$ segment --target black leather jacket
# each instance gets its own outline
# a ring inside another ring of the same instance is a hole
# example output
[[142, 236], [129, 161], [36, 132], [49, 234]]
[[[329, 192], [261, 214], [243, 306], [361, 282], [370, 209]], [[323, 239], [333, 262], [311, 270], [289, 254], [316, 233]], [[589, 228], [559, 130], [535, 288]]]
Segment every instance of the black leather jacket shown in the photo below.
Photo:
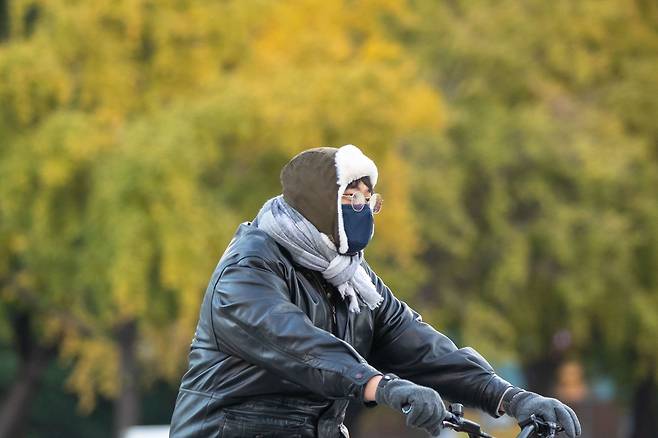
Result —
[[174, 437], [258, 436], [261, 429], [285, 431], [285, 436], [339, 437], [347, 403], [351, 400], [362, 401], [365, 383], [373, 376], [388, 372], [435, 389], [445, 398], [478, 408], [496, 416], [498, 403], [509, 383], [497, 376], [487, 361], [471, 348], [458, 349], [451, 340], [422, 321], [420, 315], [396, 298], [364, 260], [363, 265], [384, 298], [382, 304], [372, 311], [363, 305], [359, 314], [350, 313], [335, 289], [320, 274], [295, 264], [288, 253], [270, 237], [250, 222], [241, 224], [213, 273], [201, 307], [199, 320], [189, 355], [189, 368], [183, 377], [172, 419], [170, 435]]

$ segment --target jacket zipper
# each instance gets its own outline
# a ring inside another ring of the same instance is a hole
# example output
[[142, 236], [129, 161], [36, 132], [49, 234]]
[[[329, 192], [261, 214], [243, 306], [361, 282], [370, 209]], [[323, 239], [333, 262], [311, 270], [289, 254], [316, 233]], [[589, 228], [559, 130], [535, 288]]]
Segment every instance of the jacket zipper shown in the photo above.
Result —
[[337, 331], [338, 326], [337, 321], [336, 308], [333, 302], [332, 297], [331, 291], [326, 288], [324, 282], [320, 279], [316, 277], [316, 281], [322, 291], [325, 295], [327, 300], [327, 304], [329, 305], [332, 317], [332, 326], [330, 332], [336, 336], [338, 336]]
[[329, 308], [331, 311], [331, 318], [332, 324], [330, 332], [334, 334], [334, 336], [338, 336], [338, 321], [336, 318], [336, 306], [335, 306], [331, 295], [331, 291], [326, 288], [322, 280], [319, 280], [320, 286], [325, 294], [327, 298], [327, 304], [329, 304]]
[[337, 323], [336, 308], [333, 302], [331, 292], [325, 288], [324, 284], [322, 282], [321, 285], [322, 289], [326, 296], [328, 305], [329, 305], [332, 317], [332, 326], [330, 332], [337, 336]]
[[332, 329], [332, 333], [337, 336], [337, 322], [336, 309], [334, 304], [330, 301], [330, 305], [332, 314], [333, 325]]

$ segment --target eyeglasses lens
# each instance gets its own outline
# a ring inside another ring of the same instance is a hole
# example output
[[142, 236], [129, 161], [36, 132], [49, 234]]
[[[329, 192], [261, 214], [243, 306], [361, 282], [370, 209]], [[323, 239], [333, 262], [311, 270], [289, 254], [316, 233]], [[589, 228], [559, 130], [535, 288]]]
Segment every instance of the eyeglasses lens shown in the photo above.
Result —
[[373, 214], [376, 214], [380, 212], [382, 207], [383, 202], [383, 198], [380, 194], [376, 193], [371, 196], [369, 200], [366, 200], [365, 196], [360, 192], [356, 192], [351, 195], [351, 204], [353, 209], [358, 212], [362, 211], [366, 204], [369, 205]]
[[351, 204], [353, 209], [358, 212], [362, 211], [366, 203], [366, 200], [364, 195], [360, 192], [356, 192], [352, 195], [351, 200]]
[[383, 199], [381, 195], [377, 193], [376, 193], [371, 196], [369, 203], [372, 213], [375, 214], [379, 213], [381, 210], [383, 202]]

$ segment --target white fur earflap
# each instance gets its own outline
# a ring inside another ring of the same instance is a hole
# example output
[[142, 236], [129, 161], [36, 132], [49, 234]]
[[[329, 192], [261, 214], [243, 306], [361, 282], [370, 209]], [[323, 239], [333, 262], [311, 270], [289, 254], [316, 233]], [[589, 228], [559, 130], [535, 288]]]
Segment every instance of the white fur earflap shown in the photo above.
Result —
[[340, 242], [338, 246], [338, 252], [342, 254], [346, 253], [348, 249], [348, 242], [345, 230], [341, 206], [342, 195], [349, 183], [365, 176], [369, 176], [373, 189], [377, 183], [378, 175], [378, 171], [374, 162], [369, 158], [363, 154], [361, 150], [352, 144], [348, 144], [339, 148], [335, 155], [335, 162], [337, 174], [337, 182], [339, 186], [337, 194], [338, 229]]

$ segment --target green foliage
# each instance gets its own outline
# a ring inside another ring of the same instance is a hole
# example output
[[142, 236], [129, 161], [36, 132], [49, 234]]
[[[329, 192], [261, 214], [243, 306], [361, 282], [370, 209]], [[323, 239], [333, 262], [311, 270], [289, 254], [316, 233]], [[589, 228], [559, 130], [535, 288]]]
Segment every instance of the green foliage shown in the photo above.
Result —
[[[658, 146], [658, 15], [649, 2], [603, 1], [353, 1], [212, 2], [142, 1], [85, 2], [24, 0], [9, 3], [9, 30], [0, 46], [0, 316], [17, 308], [30, 309], [41, 342], [58, 342], [61, 359], [69, 368], [68, 387], [77, 392], [83, 409], [92, 409], [96, 395], [113, 397], [120, 388], [116, 328], [127, 321], [138, 321], [138, 354], [145, 384], [164, 377], [175, 385], [183, 369], [205, 285], [216, 262], [239, 223], [253, 218], [264, 201], [279, 192], [279, 170], [292, 155], [308, 147], [353, 143], [362, 147], [380, 165], [380, 190], [387, 200], [367, 255], [378, 272], [399, 296], [413, 303], [427, 319], [494, 359], [516, 357], [525, 363], [548, 354], [557, 331], [568, 329], [574, 338], [572, 353], [591, 360], [603, 357], [606, 369], [622, 369], [632, 353], [636, 378], [658, 370], [658, 205], [656, 201]], [[12, 328], [0, 323], [0, 336], [8, 340]]]
[[[365, 146], [387, 172], [380, 185], [390, 203], [401, 207], [382, 214], [373, 255], [385, 273], [404, 265], [407, 274], [396, 275], [390, 283], [410, 293], [423, 272], [413, 263], [420, 246], [407, 194], [410, 171], [397, 147], [412, 133], [437, 132], [442, 116], [438, 93], [418, 77], [415, 62], [407, 58], [398, 42], [389, 39], [379, 17], [368, 15], [373, 9], [392, 16], [398, 11], [394, 2], [380, 1], [346, 11], [337, 2], [233, 3], [128, 2], [82, 3], [56, 2], [13, 2], [11, 34], [0, 52], [2, 124], [9, 134], [1, 152], [2, 205], [0, 209], [1, 276], [4, 305], [21, 305], [33, 313], [42, 342], [58, 342], [62, 361], [73, 364], [67, 385], [79, 394], [82, 409], [92, 409], [97, 393], [112, 398], [120, 389], [116, 329], [126, 322], [137, 321], [139, 332], [138, 354], [145, 383], [163, 377], [175, 384], [184, 368], [201, 298], [212, 269], [239, 223], [253, 218], [264, 201], [279, 192], [279, 170], [293, 154], [308, 147], [354, 143]], [[405, 227], [407, 235], [393, 232]], [[411, 108], [402, 115], [396, 108]]]
[[[444, 93], [449, 120], [442, 136], [412, 143], [410, 158], [416, 173], [417, 203], [425, 224], [422, 240], [428, 243], [425, 260], [432, 266], [427, 288], [439, 292], [435, 299], [440, 309], [434, 320], [462, 333], [465, 341], [494, 358], [516, 357], [526, 364], [553, 353], [555, 334], [565, 329], [573, 335], [572, 354], [598, 361], [598, 369], [618, 370], [621, 385], [631, 384], [642, 376], [658, 372], [657, 340], [658, 306], [656, 226], [658, 177], [655, 93], [658, 63], [656, 23], [644, 15], [640, 4], [629, 2], [442, 2], [420, 1], [418, 18], [394, 30], [404, 36], [427, 77]], [[630, 373], [628, 367], [629, 356], [635, 362]]]

